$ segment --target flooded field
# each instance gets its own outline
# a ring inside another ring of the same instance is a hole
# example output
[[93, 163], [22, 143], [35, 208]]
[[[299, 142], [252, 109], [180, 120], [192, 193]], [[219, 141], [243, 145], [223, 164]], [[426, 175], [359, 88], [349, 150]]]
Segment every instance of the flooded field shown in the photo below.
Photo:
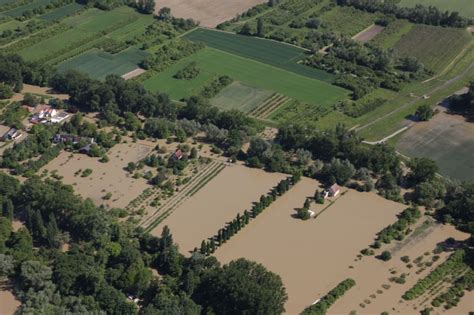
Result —
[[190, 250], [200, 246], [202, 240], [207, 238], [213, 235], [229, 221], [235, 217], [237, 213], [241, 213], [245, 210], [251, 208], [252, 202], [257, 201], [261, 195], [269, 192], [271, 188], [287, 175], [274, 173], [268, 173], [261, 170], [249, 168], [238, 165], [231, 165], [222, 170], [217, 176], [203, 187], [198, 193], [188, 200], [187, 200], [164, 221], [153, 230], [151, 234], [160, 235], [163, 227], [167, 224], [170, 228], [174, 239], [179, 246], [182, 253], [187, 254]]
[[[372, 242], [376, 233], [396, 219], [396, 215], [404, 209], [405, 205], [386, 200], [373, 193], [361, 193], [350, 190], [340, 197], [317, 218], [304, 221], [294, 218], [295, 209], [302, 206], [306, 197], [312, 196], [319, 185], [317, 181], [305, 178], [270, 206], [255, 220], [218, 250], [215, 255], [221, 262], [226, 263], [236, 258], [243, 257], [262, 263], [270, 270], [280, 275], [286, 287], [289, 299], [285, 307], [288, 314], [298, 313], [324, 295], [346, 277], [349, 269], [360, 250]], [[311, 210], [318, 212], [329, 205], [312, 205]]]

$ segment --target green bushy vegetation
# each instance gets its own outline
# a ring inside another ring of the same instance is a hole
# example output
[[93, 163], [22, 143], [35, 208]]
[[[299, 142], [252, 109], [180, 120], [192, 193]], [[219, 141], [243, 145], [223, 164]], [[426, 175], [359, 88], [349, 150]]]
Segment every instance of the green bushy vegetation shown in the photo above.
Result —
[[356, 285], [356, 282], [352, 279], [348, 278], [340, 283], [326, 295], [320, 299], [320, 301], [315, 304], [308, 307], [300, 314], [305, 315], [322, 315], [326, 314], [332, 304], [336, 303], [336, 300], [343, 296], [345, 293], [347, 291]]

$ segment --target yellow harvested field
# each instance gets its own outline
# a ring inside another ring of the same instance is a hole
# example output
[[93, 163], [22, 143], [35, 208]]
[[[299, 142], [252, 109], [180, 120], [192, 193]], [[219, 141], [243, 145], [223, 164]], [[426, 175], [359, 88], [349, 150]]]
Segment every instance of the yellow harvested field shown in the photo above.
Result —
[[165, 6], [171, 9], [171, 13], [174, 17], [183, 18], [190, 18], [200, 22], [200, 25], [206, 27], [214, 27], [221, 23], [234, 18], [236, 15], [244, 12], [255, 5], [267, 2], [264, 0], [232, 0], [228, 1], [220, 0], [164, 0], [160, 1], [156, 1], [155, 13]]
[[15, 297], [11, 291], [11, 287], [8, 283], [0, 282], [0, 315], [12, 315], [14, 314], [21, 303]]
[[[288, 314], [298, 313], [324, 295], [347, 277], [348, 271], [359, 251], [372, 242], [376, 233], [389, 224], [394, 222], [398, 213], [405, 209], [405, 205], [386, 200], [373, 193], [362, 193], [350, 190], [336, 199], [332, 205], [316, 218], [304, 221], [294, 218], [295, 210], [303, 205], [305, 198], [313, 196], [320, 184], [315, 180], [303, 178], [299, 183], [270, 206], [262, 214], [217, 251], [215, 256], [223, 263], [242, 257], [262, 263], [270, 270], [280, 275], [287, 290], [289, 299], [285, 307]], [[326, 205], [312, 205], [311, 210], [319, 213]]]
[[[101, 163], [98, 158], [92, 158], [82, 154], [73, 154], [69, 152], [62, 152], [59, 156], [44, 167], [50, 173], [56, 169], [58, 175], [63, 177], [62, 181], [66, 184], [73, 185], [76, 192], [85, 198], [90, 198], [98, 205], [103, 204], [112, 207], [126, 207], [131, 200], [140, 195], [143, 190], [150, 187], [144, 178], [135, 179], [127, 172], [124, 169], [129, 162], [136, 162], [142, 159], [150, 153], [157, 144], [149, 141], [138, 141], [135, 143], [119, 143], [109, 150], [108, 155], [110, 161], [106, 163]], [[90, 168], [92, 172], [88, 177], [81, 177], [81, 174], [75, 175], [79, 170], [83, 171]], [[110, 200], [103, 200], [103, 197], [109, 192], [113, 194]], [[42, 170], [38, 172], [41, 174]]]
[[[350, 290], [331, 307], [330, 312], [336, 314], [347, 314], [354, 309], [359, 314], [379, 314], [385, 311], [391, 314], [419, 314], [420, 310], [429, 307], [434, 296], [421, 305], [421, 303], [428, 295], [423, 296], [412, 301], [404, 301], [401, 296], [421, 278], [425, 276], [448, 257], [450, 253], [440, 253], [440, 259], [429, 268], [418, 274], [415, 273], [421, 268], [415, 267], [409, 268], [399, 259], [404, 256], [409, 256], [412, 261], [418, 257], [423, 256], [423, 261], [430, 261], [433, 255], [431, 252], [437, 244], [444, 241], [450, 237], [460, 240], [468, 239], [469, 235], [456, 230], [453, 226], [439, 225], [435, 224], [426, 234], [419, 237], [415, 237], [399, 250], [394, 251], [395, 245], [386, 246], [383, 250], [393, 251], [392, 258], [389, 262], [382, 262], [372, 257], [365, 257], [354, 264], [354, 269], [347, 270], [345, 277], [352, 277], [357, 283], [356, 289]], [[396, 277], [406, 272], [407, 276], [405, 284], [390, 283], [389, 278], [395, 276], [390, 272], [396, 270]], [[432, 314], [441, 314], [444, 309], [440, 307]], [[386, 290], [382, 288], [382, 284], [390, 284], [390, 289]], [[454, 309], [452, 314], [466, 314], [469, 312], [456, 312]], [[468, 308], [467, 305], [460, 306], [457, 311]], [[382, 290], [382, 295], [376, 292]], [[430, 255], [423, 254], [430, 251]], [[370, 300], [370, 304], [363, 301]], [[471, 311], [474, 306], [471, 303]], [[376, 298], [370, 297], [375, 294]], [[467, 296], [461, 300], [466, 300]], [[362, 302], [365, 306], [361, 307]]]
[[202, 240], [212, 236], [229, 221], [233, 219], [237, 214], [251, 208], [253, 202], [258, 201], [261, 195], [269, 192], [285, 175], [277, 173], [268, 173], [261, 170], [249, 168], [239, 165], [231, 165], [222, 170], [215, 178], [208, 183], [191, 198], [187, 200], [150, 233], [154, 235], [160, 235], [162, 230], [165, 225], [169, 226], [175, 241], [179, 246], [182, 253], [186, 254], [195, 248], [200, 246]]

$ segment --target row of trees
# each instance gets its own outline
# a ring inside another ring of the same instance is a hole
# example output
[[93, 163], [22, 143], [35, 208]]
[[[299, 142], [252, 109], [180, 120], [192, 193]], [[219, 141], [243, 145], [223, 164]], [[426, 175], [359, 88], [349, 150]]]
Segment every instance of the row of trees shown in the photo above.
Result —
[[472, 19], [461, 17], [458, 12], [440, 11], [436, 6], [429, 6], [417, 5], [412, 8], [404, 7], [398, 5], [396, 0], [392, 0], [388, 1], [384, 0], [337, 0], [337, 4], [343, 6], [352, 6], [358, 9], [367, 11], [372, 13], [377, 12], [394, 15], [398, 18], [403, 19], [407, 19], [411, 22], [421, 24], [436, 25], [452, 27], [458, 27], [462, 28], [472, 24]]
[[403, 239], [406, 234], [408, 227], [413, 224], [421, 217], [421, 213], [417, 207], [411, 207], [406, 209], [398, 215], [398, 218], [396, 222], [388, 226], [381, 231], [377, 235], [377, 240], [382, 242], [388, 244], [394, 239], [399, 241], [403, 240]]
[[[0, 195], [7, 215], [0, 215], [0, 279], [8, 278], [18, 284], [14, 292], [22, 302], [19, 313], [53, 313], [156, 314], [200, 314], [205, 311], [211, 313], [240, 313], [245, 312], [267, 314], [283, 313], [287, 296], [280, 277], [268, 271], [261, 265], [242, 259], [221, 267], [216, 259], [196, 253], [187, 258], [179, 253], [169, 229], [165, 227], [160, 237], [154, 237], [126, 222], [121, 222], [110, 212], [96, 206], [89, 200], [83, 200], [75, 194], [71, 186], [66, 186], [57, 181], [48, 180], [44, 181], [37, 177], [29, 178], [23, 185], [10, 176], [0, 173]], [[24, 227], [13, 233], [11, 219], [12, 215], [25, 223]], [[153, 277], [151, 268], [159, 270], [161, 278]], [[139, 299], [138, 305], [127, 299], [127, 295]]]
[[[219, 230], [217, 234], [207, 240], [202, 241], [199, 251], [202, 254], [207, 256], [213, 253], [218, 247], [227, 242], [230, 238], [236, 234], [249, 223], [251, 219], [255, 219], [260, 214], [280, 196], [281, 196], [285, 193], [301, 179], [301, 173], [294, 173], [292, 176], [282, 180], [266, 195], [262, 195], [259, 201], [254, 203], [250, 211], [245, 210], [242, 215], [239, 212], [236, 217], [223, 228]], [[198, 248], [194, 248], [194, 252], [198, 252]]]
[[336, 302], [336, 300], [343, 296], [347, 291], [356, 285], [355, 279], [348, 278], [338, 284], [335, 288], [328, 292], [328, 294], [323, 297], [316, 303], [306, 308], [301, 314], [304, 315], [322, 315], [326, 314], [330, 306]]

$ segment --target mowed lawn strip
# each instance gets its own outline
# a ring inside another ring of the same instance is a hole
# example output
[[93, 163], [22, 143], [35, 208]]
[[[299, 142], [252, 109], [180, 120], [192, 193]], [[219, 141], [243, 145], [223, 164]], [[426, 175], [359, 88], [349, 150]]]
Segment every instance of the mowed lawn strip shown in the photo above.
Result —
[[274, 92], [253, 87], [242, 83], [237, 81], [226, 87], [215, 97], [211, 100], [211, 104], [219, 108], [226, 110], [233, 109], [237, 109], [247, 113], [258, 107], [260, 105], [264, 103], [266, 99], [270, 97]]
[[472, 35], [463, 29], [432, 26], [418, 24], [413, 27], [410, 32], [401, 37], [400, 41], [394, 46], [395, 53], [401, 56], [412, 56], [418, 58], [428, 68], [437, 72], [442, 70], [455, 58], [472, 39]]
[[[152, 91], [158, 91], [167, 92], [178, 80], [170, 80], [177, 71], [193, 61], [197, 63], [202, 72], [200, 76], [206, 73], [217, 75], [227, 75], [236, 80], [252, 86], [268, 90], [272, 90], [293, 98], [312, 104], [317, 104], [325, 106], [330, 106], [339, 100], [347, 97], [349, 91], [322, 81], [316, 80], [284, 70], [280, 68], [211, 48], [205, 48], [195, 54], [182, 60], [169, 68], [165, 71], [151, 78], [144, 82], [145, 87]], [[181, 82], [183, 88], [196, 89], [194, 83]]]
[[237, 55], [246, 58], [248, 58], [287, 70], [308, 77], [328, 82], [332, 82], [334, 78], [333, 75], [323, 71], [308, 67], [298, 63], [298, 61], [304, 58], [307, 52], [304, 49], [278, 42], [250, 36], [246, 36], [225, 32], [199, 28], [183, 36], [188, 39], [197, 42], [204, 42], [207, 46]]

